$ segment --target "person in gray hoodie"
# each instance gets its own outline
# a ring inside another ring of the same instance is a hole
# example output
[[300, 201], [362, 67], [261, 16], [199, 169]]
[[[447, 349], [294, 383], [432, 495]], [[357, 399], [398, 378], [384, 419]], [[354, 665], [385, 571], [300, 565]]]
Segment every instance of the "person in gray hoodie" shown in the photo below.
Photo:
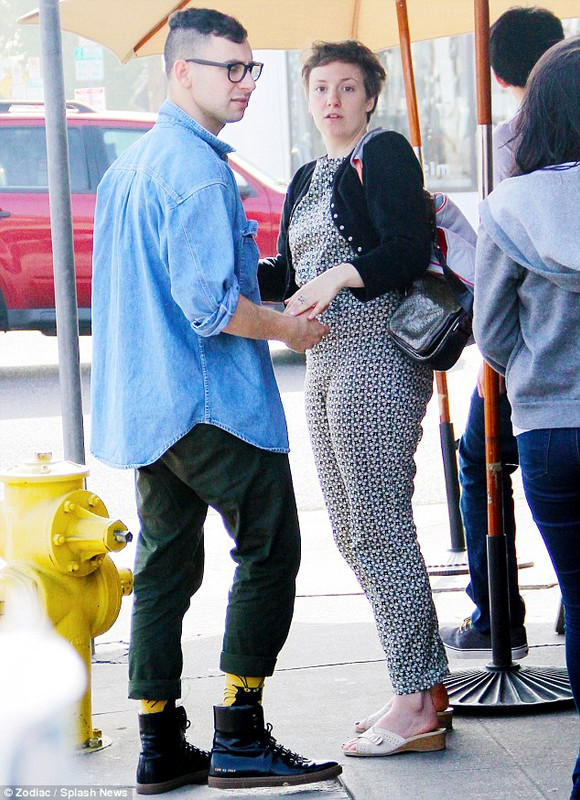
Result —
[[[576, 705], [580, 711], [580, 223], [580, 36], [554, 45], [538, 62], [531, 75], [518, 124], [515, 148], [516, 175], [501, 183], [480, 206], [481, 226], [477, 243], [473, 332], [486, 361], [504, 377], [511, 406], [526, 499], [549, 552], [560, 586], [565, 610], [567, 668]], [[580, 753], [574, 767], [571, 800], [580, 798]]]

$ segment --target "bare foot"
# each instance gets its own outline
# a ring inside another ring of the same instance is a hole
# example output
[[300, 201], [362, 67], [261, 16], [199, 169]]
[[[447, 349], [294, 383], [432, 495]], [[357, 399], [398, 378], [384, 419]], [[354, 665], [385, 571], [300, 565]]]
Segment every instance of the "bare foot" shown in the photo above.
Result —
[[445, 711], [449, 706], [449, 698], [446, 686], [442, 683], [439, 683], [430, 688], [430, 693], [434, 706], [436, 712]]
[[[418, 735], [436, 730], [439, 726], [436, 710], [432, 697], [431, 690], [427, 690], [406, 695], [395, 695], [386, 713], [377, 721], [373, 727], [388, 730], [406, 739]], [[343, 744], [343, 750], [356, 750], [357, 737]]]
[[[354, 726], [357, 733], [362, 733], [370, 727], [375, 724], [384, 716], [385, 716], [392, 706], [393, 698], [391, 698], [382, 708], [374, 712], [361, 720], [356, 722]], [[438, 683], [429, 690], [434, 707], [436, 712], [446, 711], [449, 706], [449, 699], [447, 689], [443, 683]]]

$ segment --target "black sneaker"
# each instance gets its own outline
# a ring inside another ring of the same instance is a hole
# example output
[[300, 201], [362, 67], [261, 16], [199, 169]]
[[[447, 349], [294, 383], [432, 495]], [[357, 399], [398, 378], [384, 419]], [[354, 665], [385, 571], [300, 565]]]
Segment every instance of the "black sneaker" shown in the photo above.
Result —
[[306, 784], [334, 778], [342, 772], [341, 766], [335, 761], [314, 762], [289, 750], [276, 742], [271, 733], [272, 727], [269, 723], [265, 728], [262, 706], [234, 706], [214, 706], [215, 731], [208, 782], [210, 787], [221, 789], [239, 789]]
[[[466, 617], [459, 627], [446, 627], [440, 629], [440, 636], [446, 648], [453, 652], [454, 656], [458, 658], [492, 658], [491, 633], [482, 633], [473, 627], [471, 617]], [[525, 627], [522, 626], [511, 630], [512, 659], [516, 660], [524, 658], [529, 652]]]
[[139, 714], [141, 746], [136, 779], [136, 793], [141, 794], [157, 794], [166, 792], [185, 785], [206, 783], [210, 760], [210, 753], [197, 748], [186, 741], [185, 732], [189, 725], [185, 709], [168, 705], [162, 712], [151, 714]]

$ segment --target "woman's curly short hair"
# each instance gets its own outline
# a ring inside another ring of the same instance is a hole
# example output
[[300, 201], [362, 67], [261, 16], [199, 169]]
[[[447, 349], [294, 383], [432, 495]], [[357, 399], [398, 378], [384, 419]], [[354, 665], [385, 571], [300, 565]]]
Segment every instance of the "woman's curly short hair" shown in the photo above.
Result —
[[376, 108], [377, 102], [386, 80], [387, 74], [379, 58], [374, 52], [357, 40], [346, 40], [338, 42], [315, 41], [305, 59], [302, 70], [302, 80], [307, 91], [312, 70], [317, 67], [326, 65], [333, 62], [339, 62], [358, 65], [363, 73], [363, 81], [367, 99], [374, 99], [374, 106], [368, 114], [368, 120]]

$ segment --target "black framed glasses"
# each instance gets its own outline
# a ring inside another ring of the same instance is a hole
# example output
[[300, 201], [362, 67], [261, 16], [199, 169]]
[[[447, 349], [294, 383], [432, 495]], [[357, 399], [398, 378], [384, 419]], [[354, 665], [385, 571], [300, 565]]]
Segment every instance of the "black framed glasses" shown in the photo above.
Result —
[[262, 73], [263, 63], [253, 61], [246, 64], [242, 62], [224, 63], [194, 58], [183, 59], [187, 62], [211, 66], [227, 69], [228, 73], [227, 76], [230, 82], [237, 83], [241, 82], [249, 71], [253, 80], [257, 81]]

